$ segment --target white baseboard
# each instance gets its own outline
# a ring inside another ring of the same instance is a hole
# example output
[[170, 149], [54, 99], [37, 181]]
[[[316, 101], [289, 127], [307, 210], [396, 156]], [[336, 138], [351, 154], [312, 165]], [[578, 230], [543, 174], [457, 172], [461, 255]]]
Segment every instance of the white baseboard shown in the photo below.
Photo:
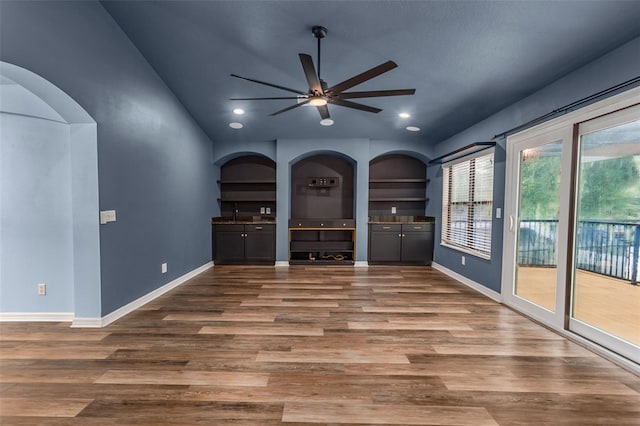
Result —
[[499, 303], [503, 303], [501, 294], [494, 291], [470, 279], [435, 262], [432, 262], [432, 267], [437, 270], [443, 273], [467, 286]]
[[129, 303], [101, 318], [74, 318], [71, 327], [96, 328], [104, 327], [132, 312], [178, 286], [197, 275], [205, 271], [213, 266], [213, 262], [209, 262], [204, 265], [193, 270], [181, 276], [159, 288]]
[[290, 266], [288, 261], [276, 261], [275, 263], [275, 267], [288, 267]]
[[71, 312], [34, 313], [28, 312], [17, 312], [13, 313], [9, 312], [7, 313], [0, 313], [0, 322], [71, 322], [75, 315]]
[[354, 263], [354, 267], [369, 267], [368, 261], [355, 261]]

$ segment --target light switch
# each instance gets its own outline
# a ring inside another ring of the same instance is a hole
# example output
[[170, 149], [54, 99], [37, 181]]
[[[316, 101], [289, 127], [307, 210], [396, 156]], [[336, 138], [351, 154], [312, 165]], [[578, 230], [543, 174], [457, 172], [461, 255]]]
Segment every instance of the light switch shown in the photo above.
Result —
[[501, 217], [501, 208], [497, 207], [499, 208], [496, 208], [496, 218], [500, 219]]
[[394, 206], [391, 207], [391, 212], [392, 214], [396, 214], [397, 212], [397, 208]]
[[114, 210], [107, 210], [105, 211], [100, 211], [100, 224], [105, 224], [111, 222], [115, 222], [116, 220], [116, 211]]

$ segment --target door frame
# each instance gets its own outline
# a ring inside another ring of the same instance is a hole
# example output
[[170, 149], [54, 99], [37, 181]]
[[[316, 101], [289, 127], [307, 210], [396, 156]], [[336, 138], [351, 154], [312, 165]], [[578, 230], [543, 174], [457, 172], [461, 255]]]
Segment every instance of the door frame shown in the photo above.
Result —
[[[564, 321], [564, 312], [566, 292], [564, 286], [560, 285], [566, 275], [566, 258], [568, 243], [569, 205], [561, 200], [567, 200], [570, 193], [569, 170], [571, 170], [571, 147], [573, 136], [571, 128], [558, 127], [554, 126], [548, 129], [539, 131], [533, 134], [527, 133], [508, 138], [507, 151], [506, 180], [509, 184], [505, 192], [505, 216], [503, 238], [503, 248], [502, 295], [505, 303], [515, 308], [540, 322], [555, 328], [562, 328]], [[562, 141], [562, 151], [560, 164], [561, 170], [561, 178], [559, 190], [558, 243], [557, 251], [558, 257], [556, 274], [555, 309], [551, 311], [515, 294], [516, 286], [516, 260], [519, 224], [519, 198], [520, 179], [520, 151], [545, 145], [558, 141]]]
[[[579, 133], [575, 130], [579, 124], [635, 105], [640, 104], [640, 87], [635, 87], [597, 102], [507, 137], [506, 145], [507, 153], [506, 162], [503, 249], [501, 298], [505, 304], [560, 333], [617, 362], [635, 371], [640, 372], [640, 366], [623, 353], [616, 352], [616, 347], [610, 345], [608, 341], [598, 339], [598, 343], [591, 339], [595, 337], [584, 333], [580, 323], [575, 319], [570, 321], [571, 272], [573, 257], [573, 239], [569, 240], [570, 235], [569, 228], [575, 221], [575, 194], [571, 191], [577, 170], [571, 162], [576, 161]], [[556, 288], [556, 312], [551, 314], [534, 304], [521, 302], [522, 298], [513, 297], [515, 269], [515, 233], [510, 230], [510, 217], [516, 218], [518, 209], [519, 169], [519, 148], [523, 146], [530, 140], [552, 134], [557, 131], [572, 134], [568, 141], [564, 141], [561, 165], [567, 177], [561, 180], [561, 200], [559, 222], [558, 270]], [[566, 151], [564, 143], [569, 143]], [[562, 267], [564, 275], [559, 272]], [[567, 157], [570, 163], [566, 164]]]

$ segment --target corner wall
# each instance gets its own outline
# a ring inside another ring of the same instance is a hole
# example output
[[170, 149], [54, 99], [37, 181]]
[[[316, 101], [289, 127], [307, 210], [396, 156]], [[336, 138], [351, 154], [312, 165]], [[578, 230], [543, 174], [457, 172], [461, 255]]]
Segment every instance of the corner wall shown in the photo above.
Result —
[[[210, 218], [215, 213], [215, 176], [211, 162], [211, 142], [99, 2], [41, 2], [1, 1], [0, 6], [0, 59], [32, 71], [54, 84], [80, 104], [97, 122], [98, 138], [99, 210], [117, 210], [117, 221], [100, 227], [101, 315], [105, 315], [211, 261]], [[168, 273], [162, 275], [160, 265], [168, 262]]]
[[[546, 87], [437, 145], [434, 150], [434, 156], [440, 156], [476, 141], [491, 141], [496, 135], [518, 126], [561, 107], [629, 80], [639, 75], [640, 65], [640, 38], [636, 38]], [[501, 292], [501, 287], [503, 219], [495, 219], [495, 209], [504, 207], [505, 186], [511, 183], [505, 181], [506, 151], [506, 138], [497, 139], [494, 178], [494, 210], [491, 260], [485, 260], [450, 249], [440, 245], [441, 223], [436, 223], [435, 248], [434, 259], [437, 263], [497, 292]], [[441, 217], [442, 201], [442, 173], [440, 167], [430, 167], [427, 174], [430, 179], [431, 198], [427, 211], [428, 215]], [[461, 257], [464, 254], [466, 258], [466, 266], [461, 265]]]

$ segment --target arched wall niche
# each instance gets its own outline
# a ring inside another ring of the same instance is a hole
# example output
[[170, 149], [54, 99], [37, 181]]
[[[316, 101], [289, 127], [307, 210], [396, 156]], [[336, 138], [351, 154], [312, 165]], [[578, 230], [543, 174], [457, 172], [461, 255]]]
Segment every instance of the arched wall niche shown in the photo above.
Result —
[[[98, 176], [97, 165], [97, 126], [91, 116], [73, 99], [53, 84], [35, 73], [16, 65], [0, 61], [0, 75], [3, 79], [19, 85], [48, 105], [54, 113], [43, 119], [42, 112], [14, 111], [0, 108], [3, 131], [1, 153], [0, 220], [10, 231], [0, 234], [0, 251], [2, 262], [0, 270], [0, 287], [3, 295], [0, 313], [4, 319], [35, 320], [73, 320], [75, 326], [88, 325], [83, 319], [101, 318]], [[29, 185], [36, 186], [49, 184], [56, 194], [64, 194], [62, 198], [47, 197], [47, 191], [42, 191], [35, 198], [19, 177], [28, 170]], [[60, 131], [56, 146], [42, 133], [55, 127]], [[70, 172], [53, 183], [48, 172], [55, 172], [58, 166]], [[46, 253], [55, 255], [58, 248], [66, 253], [61, 264], [50, 259]], [[37, 296], [36, 285], [41, 282], [47, 283], [47, 298]], [[45, 247], [49, 250], [36, 257], [31, 250]], [[45, 149], [34, 149], [37, 145], [29, 146], [24, 142], [40, 143]], [[57, 223], [51, 223], [54, 205]]]
[[291, 181], [290, 212], [291, 218], [301, 219], [332, 218], [353, 219], [355, 215], [355, 192], [356, 162], [349, 156], [339, 153], [324, 150], [307, 153], [296, 158], [290, 164]]

